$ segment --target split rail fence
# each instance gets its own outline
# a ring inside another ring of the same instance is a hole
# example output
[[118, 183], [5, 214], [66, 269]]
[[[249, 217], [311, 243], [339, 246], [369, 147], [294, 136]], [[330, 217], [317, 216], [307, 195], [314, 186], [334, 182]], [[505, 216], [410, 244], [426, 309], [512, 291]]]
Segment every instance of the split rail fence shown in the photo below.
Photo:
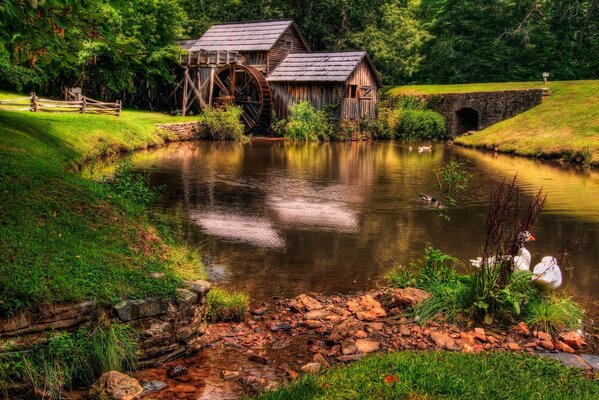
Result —
[[100, 114], [108, 114], [120, 116], [122, 107], [120, 99], [113, 103], [98, 101], [84, 96], [80, 96], [76, 99], [58, 100], [43, 98], [39, 97], [32, 91], [31, 96], [4, 100], [0, 100], [0, 109], [16, 111], [47, 112], [64, 112], [77, 113]]

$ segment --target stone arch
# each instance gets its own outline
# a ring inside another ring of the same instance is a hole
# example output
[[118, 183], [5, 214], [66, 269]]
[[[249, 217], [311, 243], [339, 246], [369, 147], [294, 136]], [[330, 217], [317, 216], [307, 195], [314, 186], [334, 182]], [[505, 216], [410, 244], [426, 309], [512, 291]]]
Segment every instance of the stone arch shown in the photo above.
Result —
[[456, 125], [456, 134], [461, 134], [470, 131], [474, 131], [479, 130], [480, 120], [480, 116], [478, 111], [470, 107], [464, 107], [455, 111]]

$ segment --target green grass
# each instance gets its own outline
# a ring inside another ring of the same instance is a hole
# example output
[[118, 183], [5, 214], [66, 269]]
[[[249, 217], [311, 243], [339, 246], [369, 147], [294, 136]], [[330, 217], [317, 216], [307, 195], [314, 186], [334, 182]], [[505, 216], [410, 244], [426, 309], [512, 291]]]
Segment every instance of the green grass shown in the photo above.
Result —
[[[160, 114], [137, 111], [124, 111], [121, 118], [111, 116], [0, 111], [0, 317], [11, 316], [20, 311], [42, 309], [47, 303], [61, 303], [95, 299], [102, 304], [112, 304], [124, 298], [140, 298], [149, 296], [174, 297], [176, 288], [182, 279], [197, 279], [205, 276], [197, 252], [161, 239], [157, 231], [128, 199], [116, 193], [106, 185], [86, 179], [76, 172], [82, 164], [99, 156], [161, 144], [168, 138], [168, 133], [155, 127], [156, 123], [182, 120]], [[164, 278], [152, 278], [152, 272], [164, 273]]]
[[526, 308], [526, 312], [524, 316], [524, 320], [530, 328], [547, 332], [554, 335], [567, 330], [573, 330], [580, 327], [580, 321], [584, 320], [585, 316], [583, 310], [571, 299], [563, 294], [555, 293], [550, 293], [543, 297], [531, 302]]
[[226, 289], [215, 287], [208, 292], [206, 300], [208, 305], [208, 319], [213, 322], [226, 321], [241, 321], [245, 312], [247, 311], [249, 304], [249, 297], [246, 293], [226, 290]]
[[369, 357], [345, 367], [337, 367], [317, 376], [305, 376], [298, 381], [277, 391], [259, 396], [261, 400], [370, 399], [411, 399], [415, 400], [452, 399], [521, 399], [525, 400], [534, 399], [595, 399], [599, 397], [599, 381], [588, 379], [578, 370], [570, 370], [554, 361], [530, 356], [520, 356], [509, 353], [488, 353], [477, 355], [443, 352], [401, 352]]
[[[599, 166], [599, 95], [599, 79], [588, 81], [571, 81], [551, 82], [547, 85], [551, 94], [542, 104], [530, 110], [469, 136], [463, 136], [456, 139], [456, 143], [468, 146], [489, 149], [526, 156], [549, 158], [563, 158], [568, 161]], [[499, 83], [456, 85], [440, 85], [408, 86], [389, 89], [388, 93], [392, 95], [409, 94], [434, 94], [497, 90], [539, 88], [544, 86], [539, 83], [531, 82], [521, 83]]]

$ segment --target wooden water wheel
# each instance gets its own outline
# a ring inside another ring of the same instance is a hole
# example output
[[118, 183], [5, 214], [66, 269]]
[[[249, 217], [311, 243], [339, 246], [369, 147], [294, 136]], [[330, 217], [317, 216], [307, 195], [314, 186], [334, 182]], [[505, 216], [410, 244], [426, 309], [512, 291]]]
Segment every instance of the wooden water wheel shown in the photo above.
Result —
[[258, 130], [268, 128], [272, 114], [272, 93], [268, 84], [265, 78], [260, 72], [253, 68], [248, 66], [233, 64], [229, 64], [217, 69], [214, 90], [214, 99], [217, 104], [235, 104], [241, 107], [243, 111], [242, 116], [248, 130]]

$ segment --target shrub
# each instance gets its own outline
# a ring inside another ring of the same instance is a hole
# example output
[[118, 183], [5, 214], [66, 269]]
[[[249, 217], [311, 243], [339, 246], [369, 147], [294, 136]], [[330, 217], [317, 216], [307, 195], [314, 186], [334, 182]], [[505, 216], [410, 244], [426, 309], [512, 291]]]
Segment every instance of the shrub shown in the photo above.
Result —
[[529, 303], [525, 311], [524, 320], [531, 328], [554, 334], [565, 331], [579, 328], [584, 317], [584, 313], [581, 307], [569, 297], [557, 293], [553, 293], [537, 298]]
[[247, 311], [249, 304], [249, 296], [245, 293], [233, 291], [227, 291], [226, 289], [215, 287], [210, 290], [207, 295], [208, 311], [208, 318], [211, 322], [228, 321], [241, 321], [245, 312]]
[[135, 173], [131, 155], [129, 155], [117, 164], [112, 180], [105, 180], [105, 184], [115, 193], [119, 196], [129, 201], [128, 204], [134, 206], [137, 210], [146, 208], [157, 196], [159, 189], [154, 189], [149, 185], [149, 173]]
[[36, 345], [30, 350], [20, 353], [9, 353], [9, 356], [4, 355], [1, 364], [3, 384], [11, 380], [24, 380], [33, 393], [47, 393], [50, 398], [63, 398], [65, 388], [72, 388], [74, 384], [81, 383], [89, 385], [101, 374], [110, 370], [124, 371], [132, 369], [136, 363], [138, 349], [136, 336], [128, 326], [101, 322], [91, 329], [80, 329], [73, 333], [61, 333], [48, 336], [46, 340]]
[[248, 137], [245, 134], [245, 127], [241, 120], [243, 110], [237, 106], [229, 106], [225, 108], [208, 108], [204, 109], [198, 120], [197, 126], [196, 137], [200, 139], [221, 140], [247, 141]]
[[444, 118], [438, 113], [431, 110], [409, 109], [403, 111], [398, 128], [399, 136], [404, 139], [419, 140], [434, 140], [445, 139], [448, 137], [446, 131]]
[[395, 103], [394, 108], [402, 110], [421, 110], [425, 108], [425, 103], [417, 97], [413, 96], [399, 96], [395, 98]]
[[290, 107], [290, 113], [289, 117], [277, 127], [283, 134], [283, 136], [291, 140], [298, 141], [326, 141], [330, 140], [333, 134], [333, 130], [332, 117], [323, 110], [316, 110], [308, 101], [303, 101]]

